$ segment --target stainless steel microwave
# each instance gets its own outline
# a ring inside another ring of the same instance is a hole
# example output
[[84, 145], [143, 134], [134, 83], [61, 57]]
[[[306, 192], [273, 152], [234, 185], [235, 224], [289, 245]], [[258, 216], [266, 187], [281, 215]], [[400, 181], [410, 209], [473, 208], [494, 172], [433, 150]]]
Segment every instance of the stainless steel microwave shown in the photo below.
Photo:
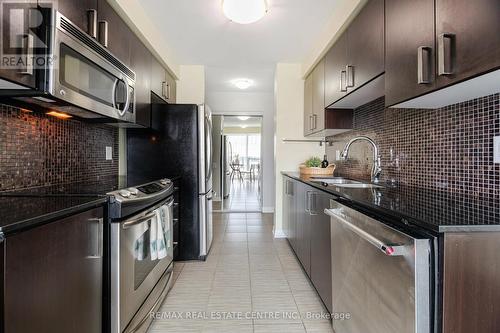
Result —
[[[7, 90], [3, 89], [0, 94], [22, 102], [39, 105], [44, 108], [53, 109], [83, 118], [88, 118], [92, 119], [101, 118], [100, 122], [135, 123], [135, 73], [112, 54], [96, 40], [76, 26], [58, 11], [38, 9], [42, 11], [44, 24], [28, 40], [33, 44], [27, 47], [27, 52], [33, 52], [32, 56], [36, 59], [44, 59], [45, 66], [35, 67], [30, 75], [35, 75], [36, 89], [15, 89]], [[43, 41], [44, 48], [38, 47], [32, 42], [35, 37]]]

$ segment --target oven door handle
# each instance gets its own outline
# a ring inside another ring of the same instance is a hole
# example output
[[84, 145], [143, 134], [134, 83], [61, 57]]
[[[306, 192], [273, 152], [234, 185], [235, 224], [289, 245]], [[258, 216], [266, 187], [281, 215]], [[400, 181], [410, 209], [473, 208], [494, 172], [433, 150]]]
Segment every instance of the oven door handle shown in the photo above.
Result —
[[142, 217], [128, 221], [124, 223], [123, 224], [123, 229], [128, 229], [132, 227], [133, 226], [140, 224], [149, 220], [156, 216], [156, 211], [154, 211]]

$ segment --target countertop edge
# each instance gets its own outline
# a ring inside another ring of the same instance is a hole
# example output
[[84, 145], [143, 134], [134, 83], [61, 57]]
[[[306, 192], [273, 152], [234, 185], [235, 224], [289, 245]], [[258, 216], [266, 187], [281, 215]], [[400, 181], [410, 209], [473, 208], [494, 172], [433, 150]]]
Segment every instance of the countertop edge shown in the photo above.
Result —
[[83, 211], [101, 206], [108, 202], [108, 196], [103, 196], [90, 201], [63, 209], [41, 215], [19, 221], [15, 222], [11, 224], [0, 228], [0, 239], [9, 237], [10, 235], [18, 233], [28, 229], [43, 225], [62, 218], [76, 214]]
[[[320, 185], [309, 182], [294, 174], [298, 172], [280, 171], [281, 175], [291, 178], [313, 187], [326, 193], [340, 197], [373, 212], [378, 213], [388, 214], [397, 219], [401, 220], [401, 225], [405, 227], [410, 227], [422, 229], [428, 232], [439, 233], [450, 233], [473, 232], [500, 232], [500, 225], [480, 225], [476, 224], [464, 225], [457, 225], [435, 226], [430, 225], [422, 221], [397, 211], [393, 211], [380, 207], [374, 207], [364, 202], [359, 201], [342, 193], [334, 191], [330, 189], [326, 189]], [[403, 220], [408, 220], [415, 223], [408, 224], [402, 221]]]

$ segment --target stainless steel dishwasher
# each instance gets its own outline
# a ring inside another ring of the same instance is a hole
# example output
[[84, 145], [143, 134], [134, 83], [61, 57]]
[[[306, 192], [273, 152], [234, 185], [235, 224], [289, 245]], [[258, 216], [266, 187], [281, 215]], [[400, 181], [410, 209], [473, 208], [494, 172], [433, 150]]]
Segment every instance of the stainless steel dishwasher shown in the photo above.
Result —
[[431, 328], [430, 286], [431, 256], [429, 239], [417, 239], [344, 205], [332, 200], [329, 209], [325, 209], [324, 213], [331, 217], [332, 285], [332, 299], [334, 318], [332, 323], [335, 333], [429, 333]]

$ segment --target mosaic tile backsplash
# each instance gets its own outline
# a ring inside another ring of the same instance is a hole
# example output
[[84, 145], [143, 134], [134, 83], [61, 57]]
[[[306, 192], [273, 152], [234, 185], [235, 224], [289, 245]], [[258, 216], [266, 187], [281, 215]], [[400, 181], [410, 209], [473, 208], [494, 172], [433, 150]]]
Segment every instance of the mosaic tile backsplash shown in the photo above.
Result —
[[329, 137], [333, 145], [326, 148], [328, 159], [337, 165], [335, 175], [369, 181], [372, 164], [372, 147], [367, 143], [360, 141], [352, 144], [348, 161], [335, 161], [336, 151], [341, 151], [348, 140], [359, 135], [365, 135], [376, 141], [380, 149], [382, 168], [381, 180], [399, 182], [406, 185], [464, 195], [500, 199], [500, 164], [493, 164], [493, 137], [500, 135], [500, 93], [437, 109], [396, 109], [384, 107], [384, 97], [380, 98], [358, 108], [354, 112], [354, 127], [352, 131]]
[[[118, 175], [118, 129], [104, 125], [87, 123], [75, 120], [63, 120], [42, 114], [29, 112], [15, 107], [0, 104], [0, 191], [63, 184], [84, 181], [97, 181], [102, 178]], [[113, 160], [105, 160], [105, 146], [111, 146], [113, 150]]]

